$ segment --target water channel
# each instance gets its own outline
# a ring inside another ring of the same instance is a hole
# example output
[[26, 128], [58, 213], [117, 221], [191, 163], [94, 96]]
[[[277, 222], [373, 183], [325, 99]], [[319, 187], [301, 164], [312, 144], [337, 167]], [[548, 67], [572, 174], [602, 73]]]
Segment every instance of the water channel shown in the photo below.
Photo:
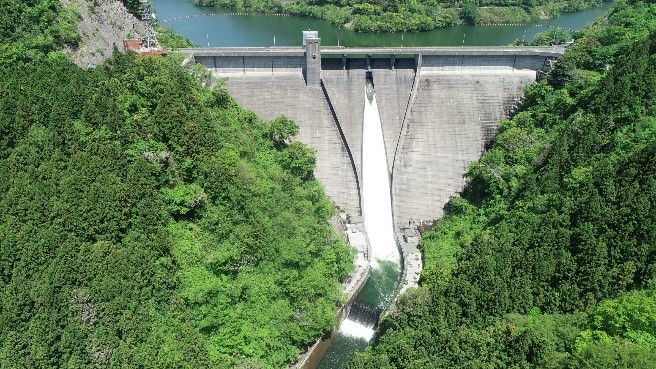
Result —
[[[553, 27], [579, 29], [604, 14], [611, 5], [607, 3], [601, 8], [578, 13], [566, 14], [552, 20], [542, 20], [534, 24], [518, 26], [460, 26], [420, 33], [390, 34], [360, 34], [331, 25], [325, 21], [284, 16], [246, 15], [226, 15], [232, 11], [217, 8], [195, 7], [190, 0], [152, 0], [161, 23], [172, 28], [199, 46], [230, 47], [300, 46], [302, 30], [318, 30], [323, 45], [338, 45], [347, 47], [370, 46], [490, 46], [507, 45], [519, 38], [530, 40], [538, 33]], [[363, 90], [364, 105], [362, 161], [363, 173], [362, 192], [363, 196], [362, 205], [365, 224], [371, 246], [372, 271], [370, 277], [352, 305], [348, 316], [342, 324], [320, 362], [310, 364], [321, 369], [343, 369], [354, 352], [365, 348], [375, 333], [375, 325], [379, 315], [393, 297], [400, 277], [400, 258], [393, 232], [389, 175], [373, 80], [369, 76]]]

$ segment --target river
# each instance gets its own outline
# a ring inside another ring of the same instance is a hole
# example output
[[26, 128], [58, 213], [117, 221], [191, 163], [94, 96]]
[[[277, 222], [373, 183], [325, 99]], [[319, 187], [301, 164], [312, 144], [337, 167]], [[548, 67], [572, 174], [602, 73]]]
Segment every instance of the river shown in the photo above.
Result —
[[392, 34], [378, 33], [358, 33], [332, 25], [326, 21], [296, 17], [267, 15], [218, 15], [198, 16], [204, 14], [223, 14], [231, 12], [226, 9], [194, 6], [191, 0], [153, 0], [155, 10], [162, 25], [173, 28], [180, 34], [191, 40], [199, 46], [228, 47], [301, 46], [301, 31], [310, 29], [319, 31], [323, 45], [352, 47], [401, 46], [492, 46], [507, 45], [522, 37], [531, 40], [535, 34], [545, 31], [550, 27], [560, 27], [568, 29], [579, 29], [604, 14], [612, 4], [604, 3], [603, 7], [582, 12], [564, 14], [555, 19], [542, 20], [529, 25], [509, 26], [458, 26], [425, 32]]
[[[529, 25], [513, 26], [459, 26], [420, 33], [388, 34], [362, 34], [339, 28], [321, 20], [285, 16], [265, 15], [227, 15], [230, 11], [217, 8], [195, 7], [190, 0], [152, 0], [161, 24], [170, 27], [199, 46], [230, 47], [301, 46], [301, 30], [318, 30], [323, 45], [352, 47], [401, 46], [494, 46], [507, 45], [522, 37], [528, 40], [551, 27], [559, 27], [567, 29], [579, 29], [607, 12], [611, 5], [605, 2], [604, 7], [583, 12], [566, 14], [551, 20], [542, 20]], [[374, 334], [374, 326], [378, 316], [392, 298], [400, 277], [400, 266], [399, 253], [393, 233], [389, 179], [385, 151], [373, 84], [368, 80], [368, 87], [362, 86], [365, 102], [363, 138], [363, 215], [372, 250], [372, 269], [370, 277], [352, 305], [349, 315], [342, 324], [319, 363], [313, 362], [312, 366], [322, 369], [344, 369], [353, 353], [366, 347]]]

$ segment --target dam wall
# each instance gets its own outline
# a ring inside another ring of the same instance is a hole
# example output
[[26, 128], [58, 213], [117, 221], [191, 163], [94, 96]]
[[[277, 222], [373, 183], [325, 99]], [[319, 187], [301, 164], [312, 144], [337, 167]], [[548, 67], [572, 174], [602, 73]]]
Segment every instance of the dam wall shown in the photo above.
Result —
[[194, 56], [195, 62], [202, 65], [206, 68], [220, 74], [280, 73], [291, 73], [295, 74], [302, 73], [305, 67], [305, 58], [302, 56], [295, 56], [273, 55], [269, 56], [249, 55], [212, 55], [210, 56]]
[[336, 70], [326, 70], [322, 71], [322, 81], [327, 92], [328, 98], [335, 110], [337, 122], [344, 133], [345, 139], [353, 158], [353, 163], [359, 183], [362, 178], [362, 123], [364, 108], [364, 97], [365, 75], [362, 69], [358, 69]]
[[468, 70], [472, 69], [483, 70], [497, 70], [501, 69], [524, 70], [530, 70], [537, 71], [545, 68], [545, 57], [540, 55], [523, 55], [501, 54], [490, 54], [488, 55], [483, 54], [479, 55], [422, 55], [421, 64], [421, 68], [426, 71], [439, 70], [446, 70], [450, 71], [457, 70]]
[[361, 215], [362, 142], [365, 78], [372, 79], [378, 103], [391, 182], [395, 223], [398, 228], [407, 227], [410, 221], [416, 224], [429, 223], [441, 217], [446, 203], [460, 192], [465, 184], [463, 176], [471, 162], [478, 159], [487, 144], [492, 140], [500, 121], [507, 116], [521, 98], [526, 85], [536, 80], [538, 71], [544, 69], [563, 52], [562, 48], [505, 47], [483, 48], [400, 48], [366, 49], [321, 48], [318, 39], [307, 40], [312, 42], [308, 53], [302, 48], [275, 48], [193, 49], [183, 50], [218, 77], [228, 77], [226, 87], [239, 103], [266, 119], [284, 115], [297, 122], [300, 128], [298, 139], [317, 150], [317, 166], [315, 174], [339, 208], [352, 216]]
[[414, 60], [402, 59], [400, 62], [397, 58], [395, 69], [376, 69], [372, 70], [372, 77], [380, 114], [381, 124], [383, 131], [383, 137], [385, 144], [388, 168], [391, 175], [398, 142], [400, 138], [403, 122], [410, 98], [415, 78]]

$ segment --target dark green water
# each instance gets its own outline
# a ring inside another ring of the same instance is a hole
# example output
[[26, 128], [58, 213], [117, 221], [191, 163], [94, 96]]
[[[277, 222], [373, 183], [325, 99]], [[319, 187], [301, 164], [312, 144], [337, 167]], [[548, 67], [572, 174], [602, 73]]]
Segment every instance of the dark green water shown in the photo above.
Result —
[[[387, 306], [392, 298], [398, 284], [401, 272], [397, 263], [381, 261], [377, 268], [372, 269], [371, 274], [364, 287], [358, 295], [356, 300], [383, 307]], [[355, 352], [363, 350], [368, 344], [366, 340], [359, 338], [350, 336], [346, 334], [340, 329], [334, 336], [328, 349], [322, 358], [317, 363], [313, 362], [308, 364], [315, 365], [319, 369], [338, 369], [345, 368], [348, 362]]]
[[[255, 15], [224, 15], [230, 11], [217, 8], [195, 7], [190, 0], [152, 0], [159, 19], [162, 25], [174, 28], [178, 33], [191, 40], [199, 46], [230, 47], [301, 46], [301, 31], [310, 29], [319, 31], [323, 45], [352, 47], [401, 46], [496, 46], [507, 45], [522, 37], [530, 41], [536, 34], [544, 31], [551, 27], [559, 27], [567, 29], [579, 29], [606, 13], [611, 5], [607, 3], [601, 8], [577, 13], [565, 14], [553, 20], [543, 20], [533, 24], [516, 26], [460, 26], [420, 33], [390, 34], [365, 34], [357, 33], [334, 26], [325, 21], [295, 17]], [[396, 263], [382, 263], [379, 268], [373, 270], [371, 276], [356, 299], [373, 305], [385, 307], [392, 297], [400, 277], [400, 271]], [[365, 340], [338, 333], [319, 363], [312, 363], [322, 369], [338, 369], [345, 368], [348, 361], [355, 351], [364, 349], [369, 343]], [[208, 13], [225, 14], [203, 16]]]
[[[607, 3], [601, 8], [577, 13], [564, 14], [555, 19], [538, 21], [534, 24], [515, 26], [459, 26], [418, 33], [393, 34], [373, 33], [357, 33], [337, 27], [321, 20], [282, 16], [248, 15], [238, 15], [234, 16], [222, 15], [184, 18], [190, 16], [211, 13], [225, 13], [231, 11], [218, 8], [200, 7], [194, 6], [191, 0], [153, 0], [157, 16], [162, 25], [174, 28], [177, 32], [191, 40], [199, 46], [206, 46], [225, 47], [261, 47], [274, 45], [274, 37], [276, 46], [301, 46], [301, 31], [310, 29], [318, 31], [324, 45], [339, 45], [348, 47], [381, 46], [492, 46], [507, 45], [519, 38], [524, 37], [530, 40], [538, 33], [546, 30], [550, 27], [561, 27], [569, 29], [578, 29], [591, 22], [605, 13], [611, 5]], [[177, 17], [181, 19], [166, 20]]]

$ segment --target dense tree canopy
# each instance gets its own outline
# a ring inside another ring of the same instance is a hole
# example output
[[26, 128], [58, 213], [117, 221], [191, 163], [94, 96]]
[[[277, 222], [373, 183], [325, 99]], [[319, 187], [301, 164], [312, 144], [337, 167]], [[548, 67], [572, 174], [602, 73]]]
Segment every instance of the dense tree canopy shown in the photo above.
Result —
[[18, 0], [0, 0], [0, 41], [0, 64], [4, 62], [10, 62], [17, 59], [24, 60], [29, 60], [44, 53], [55, 50], [61, 46], [75, 44], [79, 38], [76, 32], [76, 14], [72, 10], [63, 8], [58, 0], [34, 0], [30, 1]]
[[[281, 368], [293, 361], [302, 348], [333, 327], [336, 306], [343, 298], [340, 283], [352, 269], [352, 250], [338, 237], [328, 221], [336, 210], [312, 175], [315, 161], [314, 151], [293, 139], [299, 128], [284, 116], [268, 123], [238, 106], [221, 86], [208, 90], [198, 79], [207, 81], [203, 71], [183, 68], [177, 56], [151, 58], [116, 53], [112, 59], [94, 69], [80, 69], [58, 51], [62, 9], [54, 1], [9, 2], [2, 15], [0, 62], [0, 249], [0, 368]], [[48, 42], [46, 47], [34, 44], [36, 32]], [[19, 50], [28, 50], [29, 57], [21, 57]]]
[[656, 282], [656, 71], [656, 5], [638, 2], [618, 5], [609, 15], [589, 28], [574, 35], [577, 40], [544, 80], [527, 88], [525, 101], [513, 118], [504, 122], [491, 150], [469, 168], [467, 190], [448, 205], [448, 216], [423, 236], [424, 268], [421, 287], [400, 301], [395, 312], [384, 320], [375, 347], [353, 358], [349, 368], [651, 368], [656, 367], [656, 313], [654, 309]]

